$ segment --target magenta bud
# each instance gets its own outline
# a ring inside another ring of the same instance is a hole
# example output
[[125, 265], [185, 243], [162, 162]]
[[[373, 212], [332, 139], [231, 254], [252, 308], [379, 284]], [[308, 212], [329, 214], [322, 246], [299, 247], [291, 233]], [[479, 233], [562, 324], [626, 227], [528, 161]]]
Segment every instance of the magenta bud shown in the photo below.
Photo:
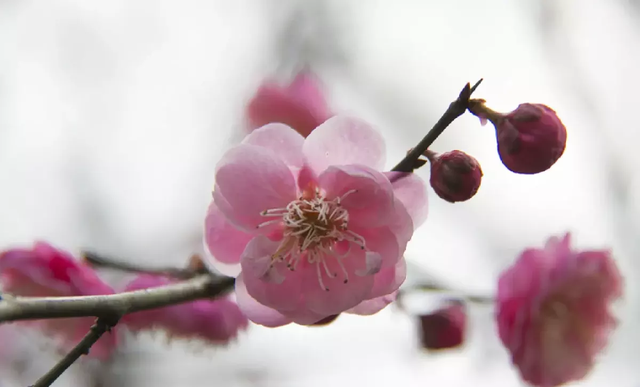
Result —
[[431, 162], [431, 172], [430, 183], [437, 195], [443, 199], [452, 203], [464, 201], [468, 200], [476, 194], [480, 186], [483, 174], [479, 163], [475, 158], [459, 150], [454, 150], [440, 155], [428, 151], [427, 155]]
[[420, 322], [420, 337], [422, 347], [429, 350], [433, 350], [448, 349], [457, 347], [464, 343], [466, 327], [466, 308], [464, 303], [460, 301], [452, 301], [446, 306], [432, 313], [419, 316]]
[[567, 132], [565, 127], [554, 110], [542, 104], [533, 104], [527, 103], [521, 104], [513, 111], [505, 115], [490, 110], [481, 103], [472, 108], [479, 111], [478, 115], [491, 121], [496, 129], [498, 148], [499, 155], [504, 165], [513, 172], [523, 174], [534, 174], [542, 172], [550, 168], [563, 154], [566, 146]]

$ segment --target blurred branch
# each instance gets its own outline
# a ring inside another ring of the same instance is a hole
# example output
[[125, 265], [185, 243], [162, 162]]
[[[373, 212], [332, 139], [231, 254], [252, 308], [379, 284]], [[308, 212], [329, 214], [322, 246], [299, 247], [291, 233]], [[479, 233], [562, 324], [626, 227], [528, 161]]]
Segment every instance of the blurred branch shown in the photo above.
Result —
[[23, 320], [80, 317], [97, 317], [117, 319], [126, 314], [146, 310], [164, 307], [196, 300], [216, 297], [228, 292], [233, 288], [236, 279], [210, 274], [203, 274], [185, 281], [160, 287], [109, 295], [64, 297], [5, 297], [0, 303], [0, 322]]
[[446, 111], [422, 140], [406, 155], [404, 159], [397, 164], [392, 170], [396, 172], [412, 172], [425, 164], [424, 160], [419, 159], [423, 154], [454, 120], [464, 114], [468, 107], [470, 98], [472, 94], [483, 80], [481, 79], [472, 86], [468, 83], [464, 87], [456, 100], [451, 103]]
[[[164, 276], [181, 279], [189, 279], [201, 274], [205, 274], [209, 271], [202, 265], [194, 267], [182, 268], [169, 267], [155, 268], [151, 268], [140, 265], [134, 264], [128, 262], [115, 260], [111, 258], [107, 258], [94, 252], [85, 251], [82, 255], [84, 261], [97, 268], [108, 268], [126, 272], [137, 273], [143, 273]], [[195, 255], [192, 259], [192, 261], [199, 258]]]
[[30, 387], [48, 387], [59, 377], [77, 360], [83, 355], [87, 355], [89, 353], [91, 346], [97, 342], [101, 338], [103, 334], [111, 330], [117, 323], [117, 319], [98, 318], [85, 337], [64, 357], [50, 370], [33, 385]]

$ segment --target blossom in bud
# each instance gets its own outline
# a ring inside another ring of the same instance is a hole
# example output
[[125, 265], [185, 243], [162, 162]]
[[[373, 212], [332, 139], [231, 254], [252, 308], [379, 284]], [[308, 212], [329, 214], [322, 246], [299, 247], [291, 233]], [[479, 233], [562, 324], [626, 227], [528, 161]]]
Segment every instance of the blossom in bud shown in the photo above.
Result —
[[[167, 307], [132, 313], [124, 316], [121, 322], [132, 331], [137, 332], [148, 330], [164, 330], [171, 338], [186, 339], [199, 339], [211, 344], [225, 344], [236, 338], [239, 332], [246, 329], [248, 325], [248, 320], [241, 312], [236, 303], [226, 298], [220, 298], [213, 300], [201, 300]], [[166, 277], [147, 274], [142, 274], [133, 279], [126, 287], [126, 291], [140, 290], [167, 285], [177, 282]]]
[[[32, 248], [28, 249], [20, 248], [10, 249], [0, 253], [0, 283], [4, 292], [19, 296], [43, 297], [84, 296], [114, 294], [113, 289], [103, 282], [90, 266], [73, 258], [69, 253], [59, 250], [44, 242], [36, 242]], [[85, 318], [36, 320], [20, 322], [23, 326], [30, 326], [40, 330], [52, 337], [63, 350], [67, 350], [73, 347], [87, 334], [94, 322], [94, 318]], [[103, 335], [92, 347], [89, 356], [105, 359], [109, 357], [117, 346], [117, 340], [116, 327], [111, 333]]]
[[256, 94], [248, 104], [246, 112], [250, 129], [255, 129], [270, 123], [283, 123], [293, 128], [304, 137], [308, 136], [310, 132], [332, 116], [318, 81], [313, 74], [304, 71], [297, 74], [291, 83], [284, 87], [274, 82], [265, 82], [258, 90]]
[[418, 316], [420, 324], [419, 329], [422, 347], [429, 350], [436, 350], [454, 348], [459, 346], [464, 342], [466, 327], [466, 305], [461, 301], [457, 300], [453, 300], [443, 307], [431, 313]]
[[[403, 254], [414, 230], [424, 219], [426, 200], [424, 182], [413, 174], [389, 181], [390, 174], [380, 172], [385, 160], [383, 137], [366, 123], [354, 118], [336, 116], [326, 121], [305, 138], [285, 124], [270, 124], [254, 131], [238, 146], [228, 151], [217, 165], [213, 198], [205, 222], [205, 243], [216, 267], [223, 263], [226, 274], [237, 274], [236, 289], [238, 305], [251, 321], [267, 326], [279, 326], [293, 322], [303, 325], [312, 325], [328, 317], [344, 312], [363, 314], [373, 314], [388, 305], [387, 297], [397, 290], [405, 278], [406, 270]], [[236, 265], [237, 271], [232, 273], [228, 265]]]
[[430, 183], [437, 195], [448, 202], [454, 203], [468, 200], [476, 194], [481, 184], [481, 180], [483, 175], [480, 165], [475, 158], [459, 150], [455, 150], [438, 155], [428, 150], [426, 154], [431, 163], [431, 170]]
[[576, 251], [570, 247], [570, 233], [561, 238], [550, 238], [543, 249], [531, 247], [522, 253], [514, 265], [505, 271], [499, 278], [496, 311], [497, 322], [500, 339], [510, 353], [513, 364], [517, 367], [523, 379], [532, 385], [544, 387], [552, 387], [584, 378], [593, 367], [596, 355], [606, 346], [610, 332], [617, 324], [610, 310], [610, 304], [622, 295], [623, 281], [616, 265], [608, 251]]
[[567, 132], [565, 127], [554, 110], [542, 104], [535, 104], [527, 103], [521, 104], [513, 111], [507, 114], [502, 114], [487, 108], [481, 100], [472, 100], [477, 102], [471, 104], [471, 110], [482, 119], [487, 119], [492, 122], [496, 129], [498, 148], [499, 155], [504, 165], [513, 172], [523, 174], [534, 174], [542, 172], [554, 165], [564, 152], [566, 146]]

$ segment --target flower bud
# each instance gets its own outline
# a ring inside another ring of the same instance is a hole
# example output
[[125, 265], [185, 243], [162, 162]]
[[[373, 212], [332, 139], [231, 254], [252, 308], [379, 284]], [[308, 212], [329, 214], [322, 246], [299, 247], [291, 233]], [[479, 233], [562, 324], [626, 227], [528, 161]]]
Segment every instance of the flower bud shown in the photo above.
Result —
[[464, 341], [466, 326], [466, 308], [463, 302], [456, 300], [450, 302], [447, 306], [429, 314], [419, 316], [420, 320], [420, 335], [422, 347], [429, 350], [434, 350], [454, 348], [460, 346]]
[[443, 199], [452, 203], [468, 200], [476, 194], [480, 186], [483, 174], [480, 165], [476, 159], [469, 155], [459, 150], [455, 150], [438, 155], [435, 152], [427, 151], [426, 155], [431, 162], [431, 170], [430, 183], [437, 195]]
[[534, 174], [542, 172], [550, 168], [562, 155], [565, 149], [567, 134], [566, 129], [554, 110], [542, 104], [535, 104], [527, 103], [521, 104], [513, 111], [507, 114], [503, 114], [495, 112], [485, 106], [483, 100], [471, 100], [471, 109], [474, 114], [483, 119], [487, 119], [492, 122], [496, 129], [498, 148], [499, 155], [504, 165], [513, 172], [523, 174]]

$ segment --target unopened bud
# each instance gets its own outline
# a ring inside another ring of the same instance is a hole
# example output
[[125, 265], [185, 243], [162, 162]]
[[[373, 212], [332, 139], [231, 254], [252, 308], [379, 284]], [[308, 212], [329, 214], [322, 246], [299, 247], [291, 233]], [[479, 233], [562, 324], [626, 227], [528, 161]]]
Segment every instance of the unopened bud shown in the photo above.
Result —
[[459, 346], [464, 342], [466, 327], [466, 308], [463, 302], [456, 300], [451, 302], [446, 306], [432, 313], [419, 316], [420, 320], [420, 335], [422, 347], [429, 350], [436, 350], [454, 348]]
[[479, 163], [475, 158], [459, 150], [455, 150], [438, 155], [428, 150], [426, 154], [431, 162], [431, 170], [430, 183], [437, 195], [443, 199], [452, 203], [464, 201], [468, 200], [476, 194], [480, 186], [483, 174]]
[[498, 113], [486, 107], [483, 100], [472, 100], [470, 104], [470, 110], [482, 120], [488, 120], [492, 122], [496, 129], [498, 148], [499, 155], [504, 165], [513, 172], [523, 174], [534, 174], [542, 172], [550, 168], [561, 157], [565, 150], [567, 134], [566, 129], [554, 110], [542, 104], [535, 104], [527, 103], [521, 104], [513, 111], [507, 114]]

